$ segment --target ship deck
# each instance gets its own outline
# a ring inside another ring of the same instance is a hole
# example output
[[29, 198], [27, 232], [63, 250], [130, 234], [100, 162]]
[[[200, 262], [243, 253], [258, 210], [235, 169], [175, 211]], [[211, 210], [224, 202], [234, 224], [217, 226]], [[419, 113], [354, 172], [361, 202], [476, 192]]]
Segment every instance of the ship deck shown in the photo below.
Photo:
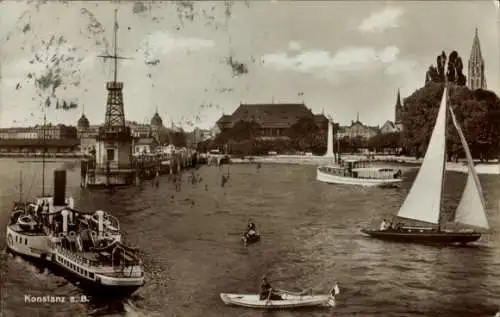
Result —
[[10, 228], [15, 232], [21, 234], [29, 236], [46, 236], [46, 233], [42, 231], [38, 230], [39, 231], [31, 231], [25, 230], [19, 226], [20, 225], [16, 223], [8, 226]]
[[[88, 261], [93, 265], [98, 266], [104, 264], [111, 264], [112, 253], [105, 251], [97, 251], [91, 252], [93, 251], [83, 252], [71, 252], [63, 249], [63, 254], [69, 257], [75, 256]], [[133, 262], [136, 260], [127, 254], [124, 254], [126, 261]]]

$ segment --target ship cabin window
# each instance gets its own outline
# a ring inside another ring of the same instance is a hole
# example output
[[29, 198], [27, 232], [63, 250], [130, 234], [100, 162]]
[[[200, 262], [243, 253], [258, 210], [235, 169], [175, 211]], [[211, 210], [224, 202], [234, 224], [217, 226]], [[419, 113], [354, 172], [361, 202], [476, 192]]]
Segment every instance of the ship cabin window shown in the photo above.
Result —
[[18, 242], [18, 238], [19, 237], [15, 236], [15, 242]]
[[94, 279], [94, 273], [89, 273], [89, 277], [92, 279]]
[[27, 245], [27, 238], [25, 238], [25, 245]]

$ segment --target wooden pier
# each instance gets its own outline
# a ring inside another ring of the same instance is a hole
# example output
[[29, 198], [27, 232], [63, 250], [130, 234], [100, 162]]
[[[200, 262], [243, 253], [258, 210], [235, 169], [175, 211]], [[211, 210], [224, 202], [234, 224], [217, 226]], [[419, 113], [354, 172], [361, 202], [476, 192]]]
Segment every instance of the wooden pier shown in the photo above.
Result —
[[105, 164], [98, 164], [93, 156], [88, 157], [81, 161], [81, 187], [88, 188], [103, 188], [113, 186], [125, 186], [138, 185], [144, 180], [152, 179], [159, 175], [180, 173], [183, 170], [196, 167], [195, 166], [204, 162], [195, 150], [184, 149], [173, 153], [165, 153], [147, 154], [130, 157], [130, 164], [120, 164], [110, 161]]

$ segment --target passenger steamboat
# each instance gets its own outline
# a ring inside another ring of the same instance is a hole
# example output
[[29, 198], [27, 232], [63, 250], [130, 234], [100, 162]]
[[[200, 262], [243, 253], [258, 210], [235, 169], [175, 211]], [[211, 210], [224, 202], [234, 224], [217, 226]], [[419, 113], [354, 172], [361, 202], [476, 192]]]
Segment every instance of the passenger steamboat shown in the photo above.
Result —
[[15, 204], [7, 230], [7, 250], [26, 258], [43, 264], [64, 276], [69, 280], [78, 284], [78, 286], [94, 294], [98, 293], [107, 296], [126, 296], [131, 294], [144, 284], [144, 274], [141, 261], [138, 256], [137, 250], [123, 243], [119, 223], [117, 219], [101, 210], [91, 213], [83, 211], [75, 210], [73, 198], [65, 197], [66, 185], [66, 170], [55, 170], [54, 175], [54, 196], [38, 198], [34, 204], [19, 202]]
[[402, 181], [402, 170], [393, 168], [370, 166], [369, 162], [367, 162], [356, 160], [343, 160], [340, 165], [331, 165], [321, 166], [317, 168], [317, 172], [316, 179], [319, 181], [332, 184], [354, 185], [363, 186], [378, 186], [382, 187], [387, 186], [392, 186], [396, 185]]

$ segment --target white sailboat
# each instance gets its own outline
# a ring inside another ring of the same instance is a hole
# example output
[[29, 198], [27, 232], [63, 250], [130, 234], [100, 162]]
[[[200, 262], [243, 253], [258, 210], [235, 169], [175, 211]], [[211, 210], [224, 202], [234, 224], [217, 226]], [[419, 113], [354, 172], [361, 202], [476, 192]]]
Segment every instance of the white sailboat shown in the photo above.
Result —
[[[449, 87], [445, 86], [437, 118], [422, 165], [414, 182], [397, 216], [403, 222], [405, 218], [431, 224], [427, 226], [408, 226], [401, 224], [389, 228], [385, 227], [378, 230], [368, 229], [360, 230], [364, 233], [379, 239], [413, 242], [440, 243], [466, 243], [478, 240], [481, 236], [481, 231], [476, 229], [488, 230], [489, 226], [485, 211], [485, 203], [483, 194], [468, 145], [451, 107], [447, 106], [448, 92]], [[442, 202], [446, 156], [446, 133], [447, 111], [449, 111], [454, 125], [458, 133], [466, 155], [468, 170], [468, 176], [465, 188], [455, 213], [454, 222], [475, 229], [447, 229], [442, 218]]]

